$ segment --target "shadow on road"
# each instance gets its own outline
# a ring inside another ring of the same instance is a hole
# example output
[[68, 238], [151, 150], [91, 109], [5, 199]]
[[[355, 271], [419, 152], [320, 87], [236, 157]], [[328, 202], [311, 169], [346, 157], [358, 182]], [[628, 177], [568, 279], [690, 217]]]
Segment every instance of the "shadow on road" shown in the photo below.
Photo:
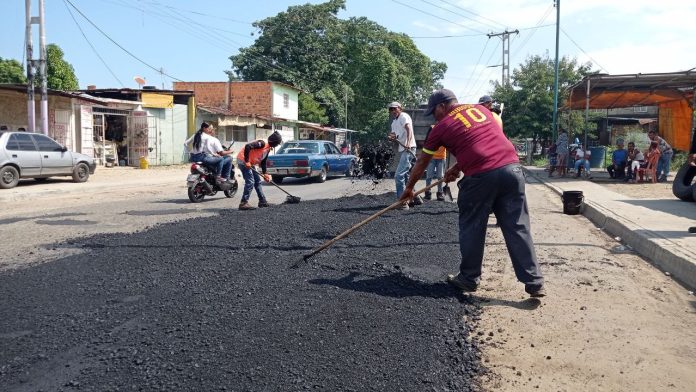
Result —
[[7, 224], [14, 223], [27, 220], [31, 220], [40, 218], [44, 219], [53, 218], [62, 218], [88, 215], [85, 213], [65, 213], [63, 214], [54, 214], [35, 216], [21, 217], [9, 218], [0, 220], [0, 224]]
[[393, 273], [386, 275], [364, 279], [359, 279], [360, 273], [356, 272], [352, 272], [345, 277], [337, 279], [315, 279], [307, 281], [311, 284], [335, 286], [342, 289], [379, 295], [383, 296], [396, 298], [415, 297], [421, 297], [438, 299], [443, 298], [455, 298], [462, 302], [467, 302], [467, 297], [459, 290], [446, 283], [441, 282], [435, 283], [431, 283], [415, 280], [401, 273]]
[[511, 307], [516, 309], [525, 310], [535, 310], [541, 305], [541, 301], [537, 298], [528, 298], [524, 300], [519, 301], [515, 301], [502, 299], [483, 297], [474, 295], [472, 298], [478, 300], [481, 306], [504, 306]]

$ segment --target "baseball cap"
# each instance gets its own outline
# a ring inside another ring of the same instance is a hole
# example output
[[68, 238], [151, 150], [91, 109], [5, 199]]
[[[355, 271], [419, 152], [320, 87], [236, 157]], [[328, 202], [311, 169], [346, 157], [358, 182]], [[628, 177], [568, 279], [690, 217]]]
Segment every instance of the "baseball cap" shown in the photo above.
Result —
[[492, 97], [488, 95], [485, 95], [481, 97], [478, 102], [480, 103], [493, 102], [493, 101]]
[[447, 89], [441, 89], [433, 92], [429, 98], [428, 103], [428, 107], [425, 115], [428, 116], [432, 114], [436, 106], [441, 103], [449, 101], [455, 99], [456, 101], [456, 96], [451, 90]]
[[388, 108], [400, 108], [402, 107], [400, 103], [396, 101], [392, 102], [388, 105]]

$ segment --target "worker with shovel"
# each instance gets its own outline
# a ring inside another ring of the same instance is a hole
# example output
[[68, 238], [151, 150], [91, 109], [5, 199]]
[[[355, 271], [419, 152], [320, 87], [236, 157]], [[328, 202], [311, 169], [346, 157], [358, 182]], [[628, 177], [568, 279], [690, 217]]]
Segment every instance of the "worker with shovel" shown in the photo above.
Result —
[[447, 276], [449, 283], [465, 291], [475, 292], [480, 282], [489, 211], [493, 210], [504, 237], [517, 279], [525, 285], [525, 291], [533, 297], [545, 296], [544, 281], [537, 260], [532, 240], [525, 191], [525, 180], [514, 146], [505, 136], [501, 127], [487, 108], [482, 105], [459, 104], [453, 92], [444, 88], [434, 92], [429, 99], [426, 115], [432, 114], [438, 122], [428, 136], [421, 155], [412, 171], [411, 176], [400, 198], [404, 202], [408, 202], [414, 195], [413, 189], [439, 147], [444, 146], [456, 157], [457, 164], [446, 172], [444, 182], [456, 181], [462, 171], [465, 176], [458, 182], [459, 236], [461, 259], [459, 274]]
[[[402, 112], [402, 108], [400, 102], [393, 102], [388, 105], [389, 114], [392, 119], [391, 127], [391, 131], [388, 136], [389, 140], [395, 141], [399, 144], [398, 151], [401, 153], [394, 177], [396, 185], [396, 193], [397, 199], [401, 197], [405, 184], [409, 178], [409, 173], [415, 160], [416, 142], [413, 130], [413, 123], [411, 117], [406, 113]], [[409, 210], [409, 203], [418, 204], [423, 203], [419, 195], [412, 202], [411, 199], [400, 208]]]
[[[251, 210], [256, 209], [248, 203], [252, 189], [255, 189], [259, 200], [258, 207], [262, 208], [269, 206], [261, 186], [261, 175], [267, 183], [271, 181], [271, 177], [267, 172], [266, 162], [271, 148], [275, 148], [282, 143], [282, 136], [276, 131], [269, 136], [267, 143], [263, 140], [257, 140], [246, 144], [244, 148], [240, 150], [237, 156], [237, 163], [245, 182], [239, 210]], [[262, 172], [258, 173], [253, 167], [257, 165], [260, 166]]]

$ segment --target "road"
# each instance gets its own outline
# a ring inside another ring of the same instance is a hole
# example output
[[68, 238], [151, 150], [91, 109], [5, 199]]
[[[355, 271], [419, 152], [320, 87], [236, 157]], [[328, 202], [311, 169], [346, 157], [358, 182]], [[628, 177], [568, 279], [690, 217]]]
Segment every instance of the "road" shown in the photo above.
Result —
[[[109, 172], [76, 195], [71, 183], [27, 184], [5, 198], [15, 199], [0, 215], [3, 226], [0, 323], [0, 382], [11, 390], [190, 390], [200, 386], [224, 390], [502, 390], [690, 391], [696, 383], [696, 330], [696, 300], [686, 290], [583, 218], [561, 214], [562, 202], [542, 185], [530, 181], [527, 188], [536, 249], [546, 277], [549, 296], [540, 301], [527, 299], [521, 284], [516, 283], [500, 231], [490, 221], [482, 286], [474, 296], [460, 296], [441, 281], [457, 267], [456, 206], [436, 202], [408, 211], [389, 213], [320, 255], [300, 270], [287, 270], [288, 263], [390, 202], [390, 197], [378, 196], [394, 184], [336, 178], [324, 184], [290, 183], [287, 190], [302, 197], [302, 203], [246, 213], [235, 210], [239, 195], [232, 200], [217, 196], [197, 205], [188, 202], [183, 185], [184, 168], [147, 172]], [[285, 195], [268, 187], [269, 200], [279, 203]], [[113, 180], [126, 184], [114, 188]]]

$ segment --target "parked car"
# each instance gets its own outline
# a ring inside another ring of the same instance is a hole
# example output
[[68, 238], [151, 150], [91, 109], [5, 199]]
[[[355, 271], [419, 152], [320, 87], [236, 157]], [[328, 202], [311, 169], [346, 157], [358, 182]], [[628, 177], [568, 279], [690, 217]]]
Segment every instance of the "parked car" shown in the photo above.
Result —
[[319, 182], [323, 182], [330, 176], [350, 175], [353, 171], [357, 161], [357, 156], [349, 154], [341, 154], [335, 144], [329, 141], [315, 140], [303, 140], [299, 141], [292, 141], [283, 143], [276, 153], [268, 157], [267, 166], [267, 172], [272, 175], [274, 183], [281, 183], [285, 177], [304, 178], [312, 178]]
[[95, 170], [96, 164], [93, 158], [83, 154], [72, 152], [52, 139], [42, 134], [26, 132], [10, 132], [2, 131], [0, 135], [0, 188], [7, 189], [15, 187], [20, 179], [31, 178], [40, 181], [56, 176], [72, 176], [74, 182], [85, 182]]

